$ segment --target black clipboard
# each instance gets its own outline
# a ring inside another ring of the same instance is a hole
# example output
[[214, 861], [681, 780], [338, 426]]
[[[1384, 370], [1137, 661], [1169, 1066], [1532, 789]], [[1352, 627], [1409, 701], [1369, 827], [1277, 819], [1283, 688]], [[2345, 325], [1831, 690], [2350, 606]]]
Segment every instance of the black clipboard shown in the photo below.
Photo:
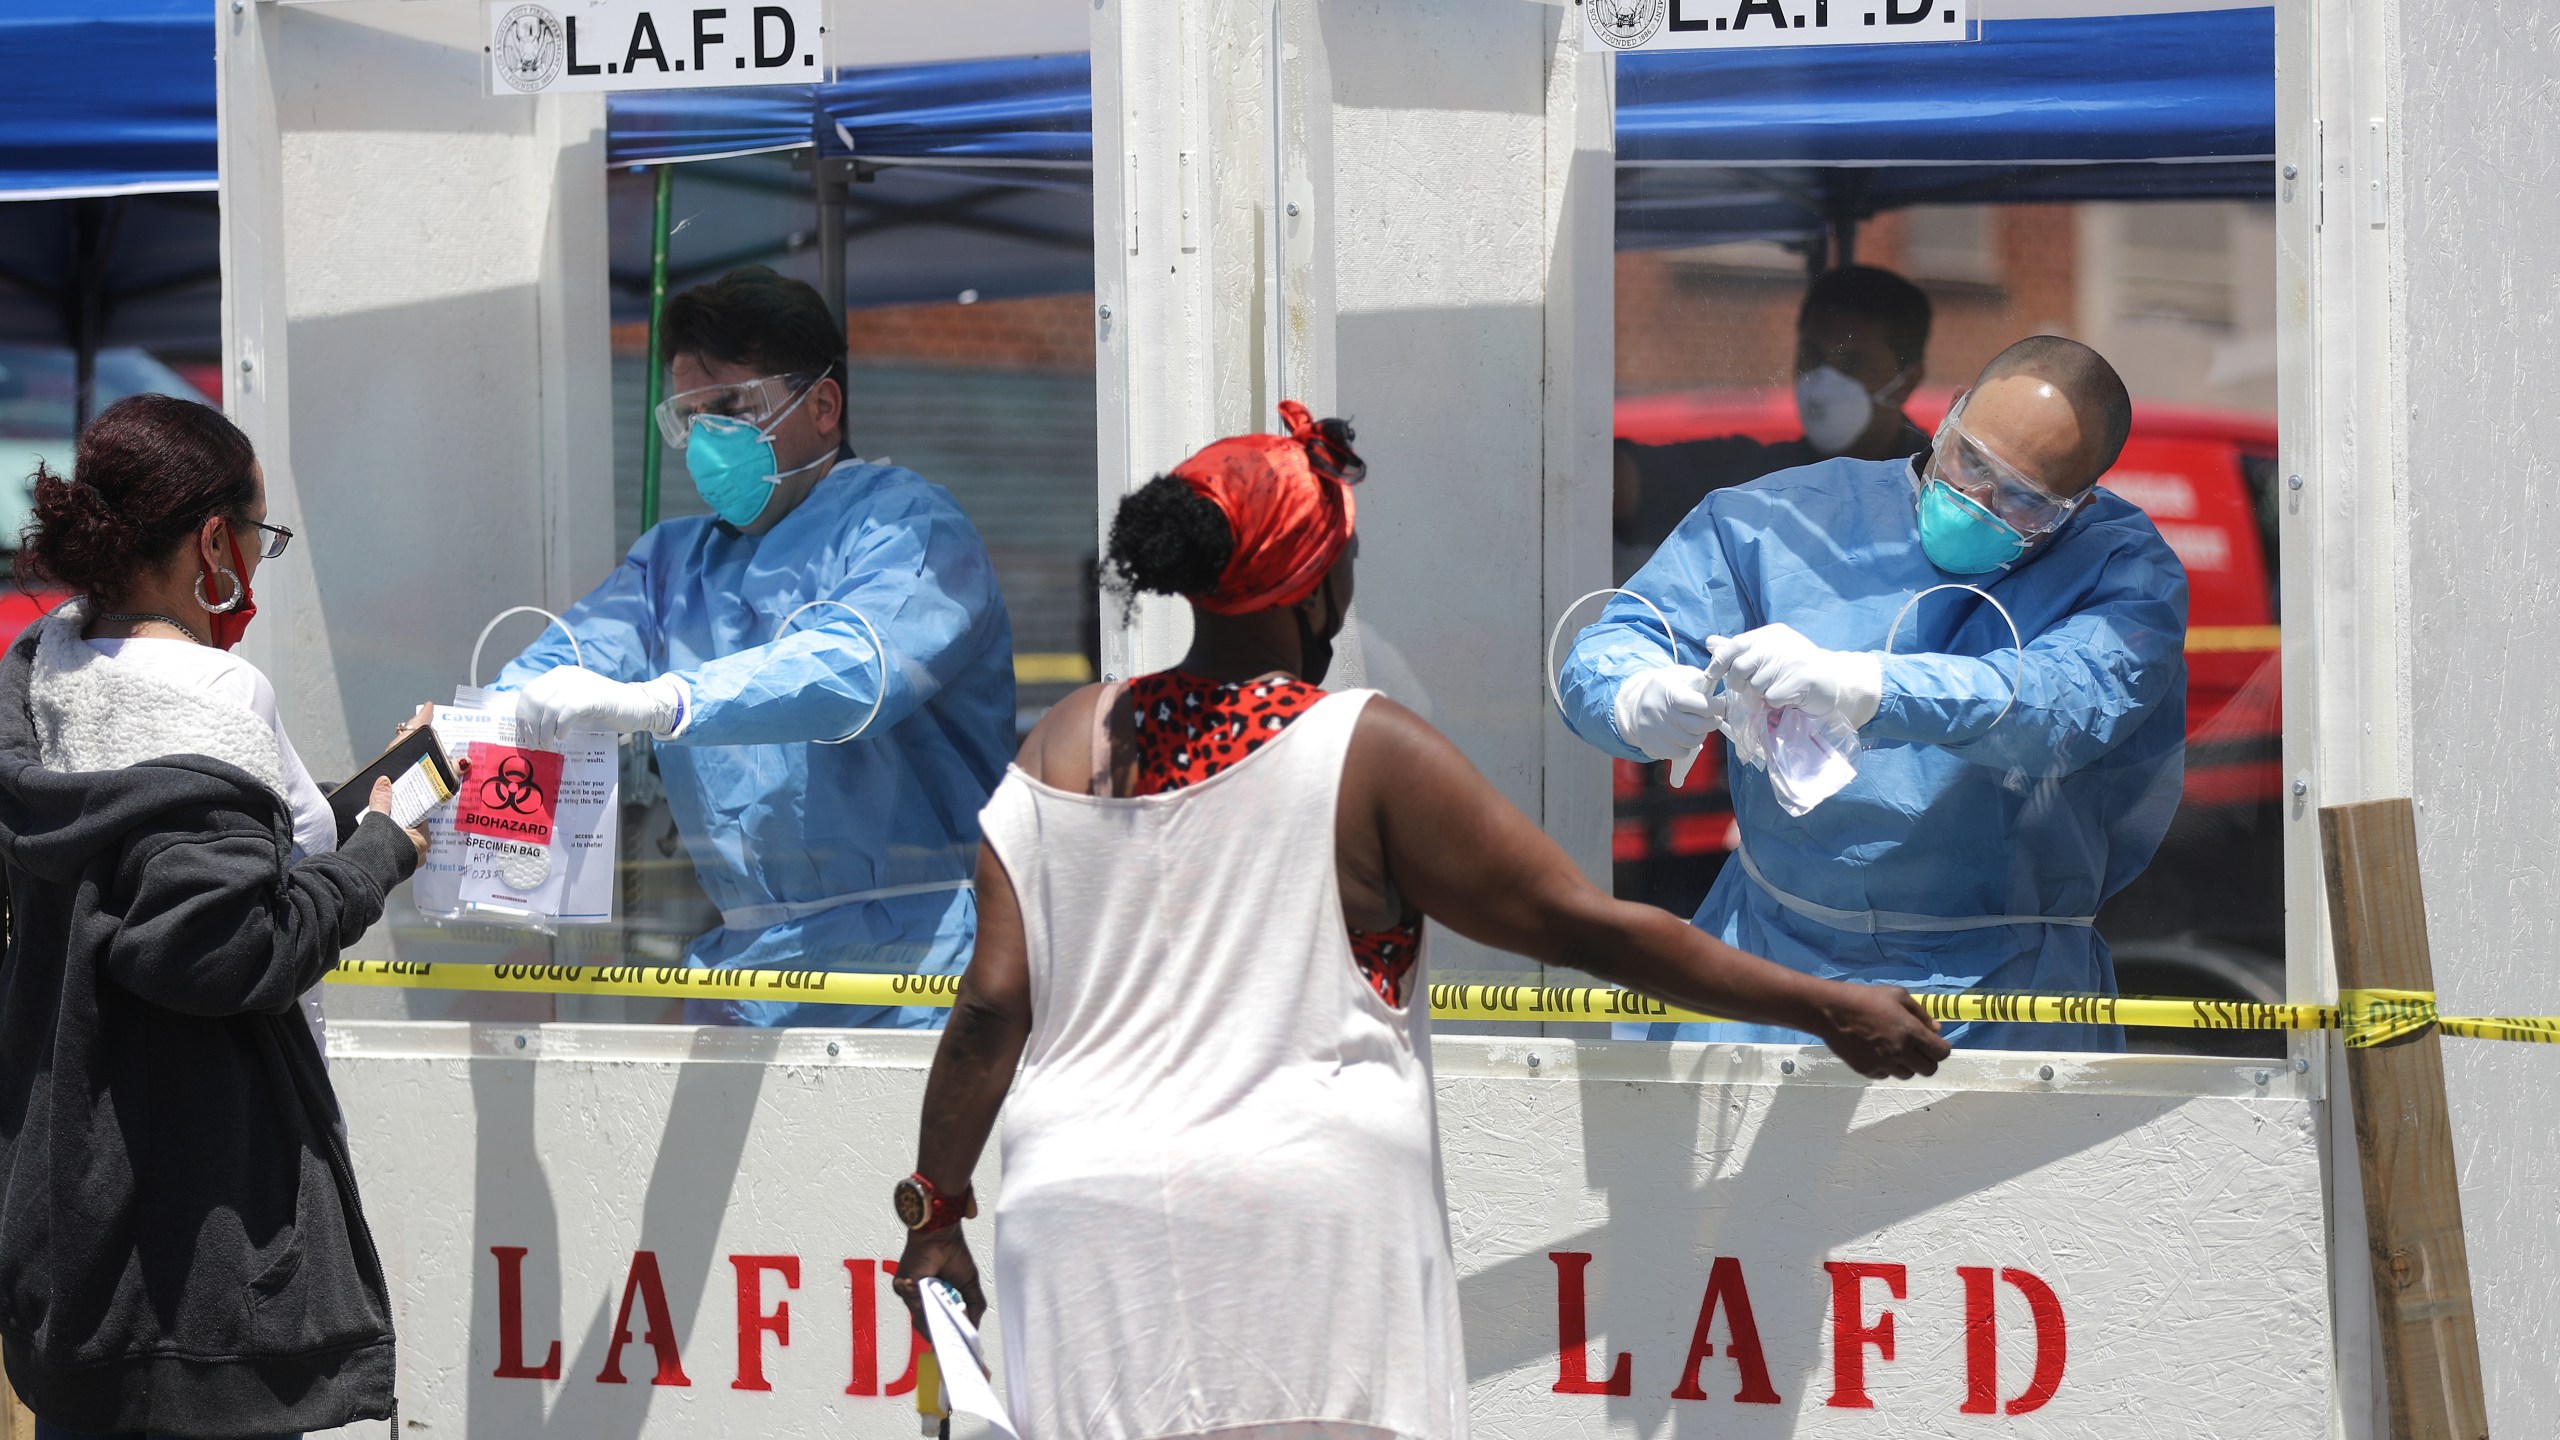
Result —
[[374, 781], [388, 777], [396, 783], [423, 763], [427, 768], [426, 780], [436, 798], [425, 814], [449, 800], [458, 790], [459, 780], [431, 724], [414, 729], [328, 796], [341, 844], [352, 835], [369, 808]]

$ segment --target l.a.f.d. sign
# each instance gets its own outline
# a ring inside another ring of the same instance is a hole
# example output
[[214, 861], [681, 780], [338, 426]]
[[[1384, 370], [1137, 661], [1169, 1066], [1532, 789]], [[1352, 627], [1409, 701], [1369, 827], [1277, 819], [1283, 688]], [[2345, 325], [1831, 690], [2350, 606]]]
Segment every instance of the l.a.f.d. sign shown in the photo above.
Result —
[[1927, 42], [1959, 42], [1974, 38], [1970, 0], [1581, 0], [1593, 40], [1611, 50], [1760, 48]]
[[485, 0], [489, 89], [495, 95], [817, 82], [825, 69], [823, 0]]
[[[1704, 1434], [1723, 1440], [1898, 1440], [1920, 1434], [2011, 1440], [2154, 1440], [2162, 1434], [2325, 1440], [2334, 1386], [2315, 1075], [2259, 1062], [1965, 1054], [1927, 1083], [1867, 1084], [1816, 1050], [1442, 1038], [1434, 1048], [1443, 1157], [1476, 1434], [1557, 1440]], [[931, 1034], [584, 1026], [524, 1028], [332, 1023], [331, 1066], [398, 1309], [401, 1419], [440, 1434], [627, 1440], [726, 1434], [795, 1440], [914, 1436], [916, 1350], [890, 1281], [903, 1237], [888, 1196], [911, 1165]], [[1334, 1304], [1328, 1275], [1261, 1276], [1290, 1305]], [[1000, 1212], [1001, 1177], [992, 1158], [976, 1179], [983, 1207]], [[991, 1333], [1044, 1320], [1010, 1313], [997, 1292]], [[969, 1226], [983, 1264], [994, 1238], [984, 1219]]]

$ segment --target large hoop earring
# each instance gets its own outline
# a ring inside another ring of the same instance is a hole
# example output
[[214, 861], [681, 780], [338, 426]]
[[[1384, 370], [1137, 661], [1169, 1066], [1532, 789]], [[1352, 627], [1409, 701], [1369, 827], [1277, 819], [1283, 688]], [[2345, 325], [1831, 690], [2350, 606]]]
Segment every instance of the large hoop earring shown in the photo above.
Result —
[[200, 571], [194, 582], [194, 597], [198, 604], [211, 614], [224, 614], [237, 609], [245, 596], [246, 587], [238, 575], [227, 567], [216, 567], [229, 584], [230, 594], [222, 602], [216, 603], [206, 594], [205, 573]]

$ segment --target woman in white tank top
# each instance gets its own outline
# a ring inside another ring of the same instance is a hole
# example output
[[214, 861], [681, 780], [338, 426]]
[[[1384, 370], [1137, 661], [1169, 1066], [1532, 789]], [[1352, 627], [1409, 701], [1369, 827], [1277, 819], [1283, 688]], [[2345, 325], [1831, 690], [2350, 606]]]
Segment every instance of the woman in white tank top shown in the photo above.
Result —
[[1037, 726], [983, 815], [979, 939], [927, 1086], [917, 1173], [898, 1190], [911, 1232], [897, 1286], [940, 1276], [982, 1312], [978, 1274], [957, 1222], [975, 1208], [965, 1188], [1009, 1089], [997, 1247], [1010, 1409], [1026, 1440], [1136, 1440], [1213, 1435], [1238, 1440], [1438, 1440], [1467, 1434], [1467, 1381], [1439, 1169], [1419, 950], [1425, 915], [1485, 943], [1604, 976], [1681, 1005], [1808, 1028], [1870, 1076], [1929, 1074], [1948, 1047], [1901, 990], [1821, 981], [1735, 951], [1662, 911], [1611, 901], [1419, 716], [1373, 693], [1317, 691], [1352, 597], [1352, 490], [1362, 474], [1348, 427], [1283, 404], [1291, 434], [1222, 440], [1131, 496], [1115, 515], [1108, 563], [1129, 590], [1183, 595], [1196, 609], [1193, 649], [1175, 670], [1075, 692]]

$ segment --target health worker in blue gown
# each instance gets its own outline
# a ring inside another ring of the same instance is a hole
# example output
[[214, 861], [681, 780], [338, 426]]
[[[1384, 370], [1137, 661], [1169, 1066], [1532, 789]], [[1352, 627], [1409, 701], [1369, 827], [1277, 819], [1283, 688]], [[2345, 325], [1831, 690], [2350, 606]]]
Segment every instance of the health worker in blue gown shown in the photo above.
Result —
[[[843, 327], [810, 286], [752, 266], [672, 298], [662, 324], [671, 393], [654, 417], [713, 514], [667, 520], [644, 533], [613, 574], [565, 613], [577, 649], [554, 627], [501, 672], [538, 744], [576, 728], [651, 734], [674, 818], [723, 923], [691, 944], [688, 963], [713, 968], [958, 973], [974, 947], [977, 816], [1013, 753], [1015, 692], [1010, 622], [982, 539], [949, 493], [909, 470], [853, 458], [844, 435]], [[721, 999], [688, 1003], [695, 1022], [788, 1025], [938, 1026], [942, 1010]]]
[[[2092, 917], [2149, 863], [2179, 802], [2183, 765], [2187, 588], [2183, 567], [2141, 510], [2095, 485], [2124, 445], [2131, 411], [2122, 380], [2092, 349], [2045, 335], [2011, 346], [1986, 367], [1922, 455], [1903, 461], [1825, 460], [1710, 494], [1626, 584], [1663, 613], [1621, 594], [1578, 639], [1560, 682], [1569, 724], [1589, 743], [1625, 759], [1674, 759], [1714, 736], [1728, 714], [1801, 712], [1855, 758], [1855, 776], [1833, 794], [1793, 814], [1766, 769], [1729, 769], [1740, 849], [1719, 875], [1693, 923], [1733, 945], [1809, 973], [1937, 991], [2115, 993], [2115, 974]], [[1945, 1032], [1958, 1047], [2121, 1050], [2119, 1027], [1971, 1022]], [[1742, 1025], [1655, 1025], [1652, 1037], [1805, 1043], [1794, 1031]]]

